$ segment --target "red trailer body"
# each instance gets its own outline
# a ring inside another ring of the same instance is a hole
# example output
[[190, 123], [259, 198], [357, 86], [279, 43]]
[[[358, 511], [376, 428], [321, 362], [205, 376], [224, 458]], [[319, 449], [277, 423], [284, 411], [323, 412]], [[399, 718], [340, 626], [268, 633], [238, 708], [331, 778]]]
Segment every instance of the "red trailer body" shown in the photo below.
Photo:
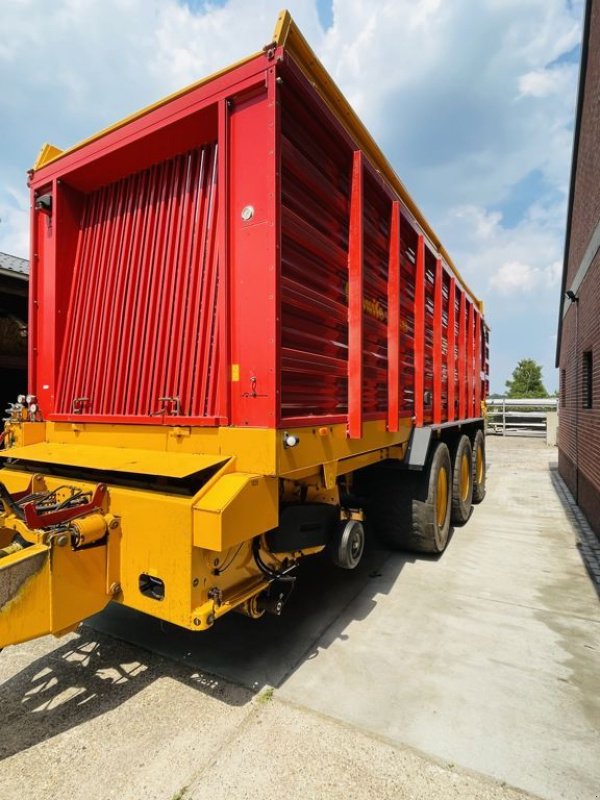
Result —
[[480, 417], [487, 372], [486, 330], [479, 305], [351, 131], [346, 130], [283, 46], [253, 59], [36, 170], [31, 180], [32, 200], [48, 194], [53, 202], [52, 220], [41, 210], [34, 215], [31, 305], [31, 387], [46, 419], [124, 423], [214, 425], [269, 427], [347, 422], [351, 437], [361, 438], [363, 421], [384, 418], [392, 431], [401, 417], [414, 417], [417, 425]]
[[206, 628], [231, 607], [259, 617], [263, 606], [281, 607], [274, 591], [301, 556], [328, 549], [337, 565], [353, 568], [362, 554], [364, 514], [371, 514], [375, 527], [390, 544], [439, 553], [446, 546], [450, 522], [464, 523], [474, 502], [483, 498], [485, 477], [482, 406], [487, 390], [488, 334], [480, 305], [373, 140], [319, 63], [286, 12], [279, 19], [273, 42], [247, 59], [180, 92], [64, 152], [46, 144], [30, 174], [31, 202], [30, 397], [16, 405], [7, 426], [5, 456], [13, 458], [0, 473], [0, 573], [24, 568], [23, 543], [31, 544], [51, 586], [61, 560], [44, 561], [57, 540], [55, 509], [60, 508], [61, 541], [74, 543], [60, 585], [81, 581], [76, 561], [93, 558], [76, 545], [87, 538], [106, 550], [103, 579], [80, 607], [71, 599], [43, 624], [34, 599], [21, 603], [14, 629], [9, 615], [0, 615], [0, 645], [42, 632], [62, 630], [112, 599], [193, 629]]

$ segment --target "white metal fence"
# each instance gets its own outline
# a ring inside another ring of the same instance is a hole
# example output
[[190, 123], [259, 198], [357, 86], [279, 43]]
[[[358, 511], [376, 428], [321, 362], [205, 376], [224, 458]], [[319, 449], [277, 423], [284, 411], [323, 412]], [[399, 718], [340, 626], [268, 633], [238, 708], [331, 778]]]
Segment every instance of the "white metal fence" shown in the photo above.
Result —
[[547, 437], [548, 414], [555, 415], [557, 411], [557, 398], [534, 399], [518, 399], [501, 398], [487, 400], [488, 413], [487, 418], [487, 434], [532, 436]]

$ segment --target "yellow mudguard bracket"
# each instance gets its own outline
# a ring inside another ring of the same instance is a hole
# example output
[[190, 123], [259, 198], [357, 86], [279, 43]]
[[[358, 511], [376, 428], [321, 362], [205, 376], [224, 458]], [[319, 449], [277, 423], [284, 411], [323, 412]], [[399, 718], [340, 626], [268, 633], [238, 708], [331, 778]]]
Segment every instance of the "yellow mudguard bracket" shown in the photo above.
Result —
[[193, 523], [193, 538], [195, 546], [219, 552], [264, 533], [278, 525], [278, 482], [276, 478], [242, 473], [231, 473], [222, 476], [194, 506]]

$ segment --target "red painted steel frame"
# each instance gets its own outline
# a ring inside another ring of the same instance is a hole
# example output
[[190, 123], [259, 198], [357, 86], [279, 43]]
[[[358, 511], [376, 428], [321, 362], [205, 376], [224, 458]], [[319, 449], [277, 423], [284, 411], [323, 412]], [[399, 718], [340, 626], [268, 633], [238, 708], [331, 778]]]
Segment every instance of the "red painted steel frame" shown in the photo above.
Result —
[[422, 426], [424, 421], [424, 381], [425, 357], [425, 248], [423, 235], [419, 234], [417, 243], [414, 312], [414, 403], [415, 421], [417, 426]]
[[448, 379], [447, 402], [447, 418], [449, 422], [454, 421], [456, 417], [455, 404], [455, 391], [456, 355], [455, 351], [456, 347], [456, 316], [455, 312], [456, 296], [456, 282], [454, 276], [450, 276], [448, 302], [448, 330], [447, 353], [447, 371]]
[[399, 202], [393, 201], [390, 232], [388, 275], [388, 378], [388, 414], [387, 427], [390, 432], [398, 432], [400, 411], [400, 290], [400, 227], [401, 211]]
[[487, 353], [483, 339], [486, 328], [478, 310], [386, 181], [380, 176], [292, 59], [280, 47], [273, 58], [263, 54], [108, 133], [38, 170], [32, 178], [32, 198], [49, 191], [55, 200], [52, 215], [33, 212], [31, 230], [30, 392], [38, 395], [44, 417], [55, 420], [271, 427], [346, 422], [350, 438], [361, 438], [366, 420], [384, 420], [389, 431], [397, 431], [400, 418], [413, 415], [417, 426], [425, 422], [425, 390], [433, 392], [426, 418], [436, 424], [477, 415], [486, 390]]
[[349, 341], [348, 372], [349, 376], [348, 399], [348, 429], [350, 438], [362, 438], [362, 428], [363, 346], [363, 174], [362, 152], [356, 151], [353, 156], [350, 210], [349, 250], [348, 259], [349, 283]]
[[466, 372], [467, 368], [466, 349], [467, 334], [466, 329], [466, 296], [464, 291], [461, 291], [459, 305], [458, 347], [458, 386], [459, 398], [458, 419], [465, 419], [467, 411], [466, 394]]
[[434, 301], [434, 315], [433, 322], [434, 326], [433, 337], [433, 424], [440, 424], [442, 420], [442, 314], [443, 292], [442, 294], [443, 274], [442, 261], [439, 257], [436, 261], [435, 274]]
[[474, 400], [474, 416], [479, 416], [481, 412], [482, 382], [481, 376], [482, 372], [481, 355], [482, 317], [475, 309], [474, 352], [474, 379], [475, 383]]
[[472, 303], [468, 303], [467, 337], [466, 353], [467, 359], [466, 379], [467, 389], [467, 395], [466, 414], [470, 417], [474, 417], [474, 325], [474, 308]]

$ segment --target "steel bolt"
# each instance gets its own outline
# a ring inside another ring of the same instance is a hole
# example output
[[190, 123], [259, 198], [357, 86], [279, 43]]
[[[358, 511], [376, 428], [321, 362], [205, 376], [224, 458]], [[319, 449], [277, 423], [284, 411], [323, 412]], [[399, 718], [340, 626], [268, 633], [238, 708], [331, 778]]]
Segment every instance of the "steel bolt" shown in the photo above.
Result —
[[116, 582], [112, 583], [109, 590], [110, 592], [113, 596], [119, 594], [121, 591], [121, 587], [120, 583]]
[[207, 616], [207, 623], [208, 625], [212, 625], [214, 623], [215, 619], [214, 613], [213, 615], [212, 613]]
[[197, 617], [193, 619], [193, 622], [195, 626], [200, 626], [201, 624], [201, 620]]
[[69, 538], [66, 534], [60, 534], [60, 535], [56, 537], [56, 542], [57, 546], [62, 547], [66, 546], [68, 542]]
[[114, 529], [118, 527], [119, 523], [117, 519], [115, 519], [111, 521], [110, 526], [111, 529]]
[[199, 579], [197, 578], [196, 577], [193, 581], [193, 586], [196, 587], [199, 585]]

